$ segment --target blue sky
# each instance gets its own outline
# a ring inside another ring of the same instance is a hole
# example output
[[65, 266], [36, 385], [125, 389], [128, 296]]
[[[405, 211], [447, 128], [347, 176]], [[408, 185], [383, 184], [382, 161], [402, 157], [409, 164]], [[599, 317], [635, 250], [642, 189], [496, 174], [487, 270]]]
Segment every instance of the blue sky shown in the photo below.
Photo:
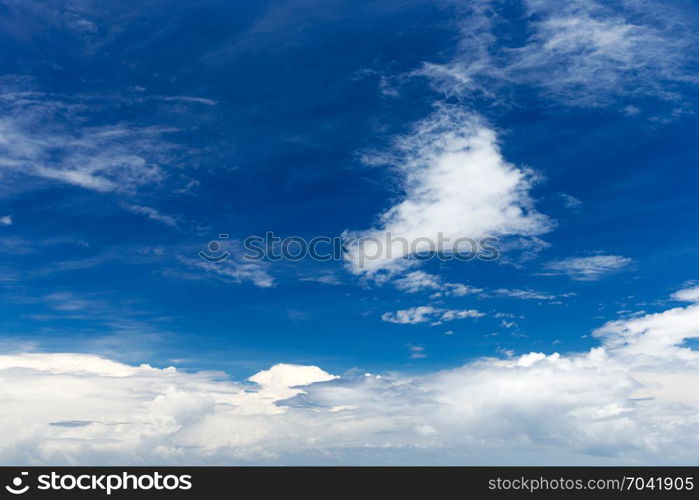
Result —
[[[55, 353], [81, 354], [127, 366], [175, 367], [182, 376], [216, 370], [239, 381], [279, 363], [318, 367], [347, 381], [364, 372], [425, 376], [494, 357], [505, 363], [532, 352], [575, 356], [601, 345], [592, 332], [614, 321], [629, 321], [678, 306], [671, 294], [691, 289], [699, 275], [696, 203], [698, 193], [696, 7], [692, 2], [576, 1], [559, 9], [549, 0], [453, 2], [307, 1], [237, 2], [0, 2], [0, 350], [10, 359]], [[442, 231], [460, 237], [498, 236], [502, 255], [496, 262], [384, 261], [375, 272], [360, 271], [350, 262], [244, 262], [241, 241], [249, 235], [301, 236], [376, 235], [390, 230], [410, 238]], [[220, 265], [207, 265], [196, 255], [223, 232], [233, 257]], [[313, 375], [305, 384], [331, 380]]]

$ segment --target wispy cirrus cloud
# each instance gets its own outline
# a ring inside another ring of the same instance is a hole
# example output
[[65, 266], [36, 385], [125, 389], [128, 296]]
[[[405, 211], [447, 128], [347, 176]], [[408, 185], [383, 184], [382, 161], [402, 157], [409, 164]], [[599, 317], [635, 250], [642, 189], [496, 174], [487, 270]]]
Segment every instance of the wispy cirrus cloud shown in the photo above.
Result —
[[525, 300], [556, 301], [563, 298], [574, 296], [574, 291], [561, 294], [555, 294], [529, 289], [504, 288], [492, 289], [479, 288], [459, 283], [445, 282], [442, 277], [419, 270], [408, 272], [392, 281], [393, 285], [399, 290], [411, 294], [423, 291], [432, 292], [430, 298], [435, 299], [450, 296], [459, 297], [472, 294], [476, 295], [480, 298], [505, 297]]
[[176, 271], [169, 273], [174, 276], [186, 277], [189, 276], [195, 279], [200, 279], [206, 276], [212, 276], [219, 280], [226, 282], [237, 283], [249, 282], [261, 288], [269, 288], [275, 286], [275, 280], [273, 276], [269, 274], [267, 267], [264, 263], [240, 260], [230, 257], [220, 262], [207, 262], [199, 258], [190, 258], [181, 256], [178, 260], [189, 269], [197, 271], [197, 274], [186, 274]]
[[41, 131], [22, 124], [17, 120], [5, 118], [0, 121], [0, 168], [8, 175], [16, 177], [27, 175], [102, 192], [115, 191], [131, 192], [141, 185], [161, 182], [166, 175], [160, 165], [171, 146], [161, 138], [170, 130], [158, 127], [135, 128], [123, 124], [110, 126], [86, 127], [78, 131]]
[[[363, 244], [349, 246], [348, 263], [353, 272], [370, 276], [384, 271], [391, 273], [404, 270], [411, 263], [405, 259], [413, 252], [435, 251], [449, 253], [451, 244], [462, 238], [478, 239], [516, 235], [533, 236], [546, 232], [553, 226], [549, 219], [535, 210], [529, 191], [534, 181], [534, 172], [510, 164], [503, 157], [498, 146], [496, 133], [478, 116], [451, 105], [438, 105], [434, 113], [416, 125], [413, 133], [398, 139], [392, 153], [375, 157], [372, 161], [385, 162], [395, 169], [403, 187], [404, 195], [402, 200], [381, 214], [378, 225], [372, 229], [349, 234], [363, 239]], [[372, 241], [384, 242], [388, 240], [399, 241], [394, 245], [374, 245]], [[408, 242], [407, 247], [398, 240]]]
[[559, 295], [552, 294], [530, 289], [518, 289], [501, 288], [491, 291], [492, 295], [525, 300], [536, 300], [551, 301], [563, 297], [574, 295], [570, 293]]
[[143, 215], [150, 219], [175, 228], [178, 224], [178, 220], [176, 217], [162, 213], [151, 207], [133, 204], [122, 204], [129, 211], [133, 213]]
[[439, 296], [444, 295], [462, 296], [482, 292], [482, 289], [470, 286], [460, 283], [452, 283], [446, 282], [439, 276], [421, 271], [412, 271], [397, 279], [392, 282], [396, 288], [407, 293], [415, 293], [425, 290], [432, 291]]
[[616, 273], [627, 267], [632, 263], [632, 259], [617, 255], [596, 255], [585, 257], [575, 257], [551, 262], [545, 265], [546, 271], [539, 274], [548, 276], [563, 275], [568, 275], [572, 280], [583, 281], [593, 281], [598, 280], [608, 275]]
[[[427, 63], [411, 74], [428, 77], [435, 89], [448, 95], [481, 95], [496, 101], [507, 100], [507, 89], [514, 85], [526, 85], [534, 87], [550, 98], [569, 105], [592, 107], [612, 104], [622, 99], [656, 98], [674, 102], [680, 94], [679, 85], [698, 82], [692, 67], [696, 61], [690, 48], [697, 42], [697, 31], [690, 17], [697, 16], [667, 2], [644, 2], [627, 0], [613, 4], [592, 0], [561, 2], [553, 0], [525, 0], [520, 3], [520, 15], [514, 19], [504, 19], [498, 10], [497, 2], [485, 0], [464, 7], [467, 11], [462, 19], [460, 45], [456, 58], [443, 64]], [[528, 35], [522, 43], [515, 44], [498, 36], [500, 24], [519, 23]]]
[[6, 184], [27, 177], [76, 186], [95, 191], [133, 193], [138, 187], [161, 183], [167, 175], [164, 166], [172, 163], [177, 156], [178, 148], [167, 136], [177, 130], [169, 126], [153, 125], [144, 126], [122, 122], [107, 124], [90, 124], [89, 111], [109, 103], [109, 95], [99, 103], [93, 103], [89, 98], [58, 96], [33, 90], [31, 82], [20, 80], [10, 82], [0, 81], [0, 109], [3, 115], [0, 119], [0, 172], [5, 178]]

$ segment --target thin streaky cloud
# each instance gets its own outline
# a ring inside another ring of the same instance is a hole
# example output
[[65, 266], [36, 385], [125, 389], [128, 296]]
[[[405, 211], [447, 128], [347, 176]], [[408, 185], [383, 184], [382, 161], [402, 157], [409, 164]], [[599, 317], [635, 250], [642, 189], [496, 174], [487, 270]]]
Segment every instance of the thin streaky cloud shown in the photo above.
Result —
[[416, 324], [430, 322], [435, 326], [443, 322], [471, 318], [479, 318], [485, 316], [485, 314], [475, 309], [446, 309], [429, 305], [427, 306], [419, 306], [407, 309], [384, 313], [381, 317], [382, 320], [390, 323], [403, 324]]
[[546, 271], [539, 274], [548, 276], [563, 275], [568, 275], [571, 279], [581, 281], [595, 281], [601, 279], [606, 276], [616, 273], [626, 268], [633, 262], [630, 258], [617, 255], [596, 255], [585, 257], [573, 257], [548, 263], [545, 266]]

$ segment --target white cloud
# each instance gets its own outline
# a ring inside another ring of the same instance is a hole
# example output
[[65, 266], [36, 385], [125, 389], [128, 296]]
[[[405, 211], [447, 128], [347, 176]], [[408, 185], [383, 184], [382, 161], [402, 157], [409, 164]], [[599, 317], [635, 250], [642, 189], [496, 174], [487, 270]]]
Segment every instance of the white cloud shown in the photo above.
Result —
[[411, 74], [427, 77], [435, 89], [447, 95], [467, 95], [477, 93], [496, 100], [503, 99], [512, 85], [531, 85], [551, 98], [571, 105], [590, 106], [607, 105], [623, 99], [651, 96], [672, 101], [678, 97], [677, 84], [698, 81], [692, 71], [693, 55], [691, 48], [696, 42], [696, 33], [686, 12], [665, 2], [646, 2], [626, 0], [613, 5], [596, 0], [578, 0], [563, 2], [552, 0], [528, 0], [524, 2], [525, 14], [519, 18], [529, 34], [524, 44], [512, 47], [510, 40], [497, 38], [502, 17], [493, 13], [493, 2], [487, 0], [470, 4], [462, 19], [462, 34], [457, 57], [445, 64], [428, 63]]
[[566, 208], [574, 209], [580, 209], [583, 205], [582, 201], [566, 193], [558, 193], [558, 197], [562, 202]]
[[[340, 378], [326, 372], [315, 366], [305, 366], [285, 364], [278, 364], [270, 369], [259, 372], [248, 379], [261, 387], [257, 393], [259, 397], [269, 400], [270, 403], [290, 398], [303, 393], [298, 387], [320, 382], [324, 382]], [[271, 411], [283, 413], [283, 409], [270, 404]]]
[[[508, 359], [483, 358], [455, 369], [423, 374], [349, 375], [339, 378], [313, 366], [278, 365], [252, 376], [247, 383], [236, 383], [217, 372], [185, 373], [170, 367], [133, 366], [91, 355], [34, 353], [0, 355], [0, 398], [9, 404], [0, 416], [0, 463], [11, 464], [133, 464], [331, 463], [554, 464], [693, 464], [699, 459], [699, 389], [699, 352], [685, 345], [686, 340], [699, 338], [699, 290], [699, 286], [674, 295], [695, 301], [689, 305], [639, 317], [610, 322], [593, 332], [601, 344], [587, 352], [562, 354], [531, 353], [516, 357], [510, 350]], [[411, 354], [424, 355], [423, 346], [408, 346]]]
[[629, 258], [616, 255], [595, 255], [597, 256], [570, 258], [549, 263], [545, 266], [547, 270], [543, 275], [567, 275], [575, 280], [582, 281], [592, 281], [600, 279], [605, 276], [619, 271], [631, 264], [632, 260]]
[[78, 100], [64, 102], [51, 95], [2, 86], [0, 90], [0, 109], [3, 113], [0, 123], [0, 171], [8, 180], [28, 176], [73, 185], [96, 191], [105, 192], [115, 191], [132, 192], [140, 186], [160, 183], [166, 176], [162, 166], [174, 160], [175, 145], [165, 139], [166, 134], [173, 132], [173, 128], [154, 126], [138, 126], [122, 123], [94, 126], [84, 125], [85, 104]]
[[[539, 19], [533, 23], [535, 33], [523, 49], [515, 52], [515, 61], [509, 69], [514, 78], [520, 78], [543, 87], [554, 96], [568, 102], [586, 105], [604, 104], [606, 100], [622, 95], [653, 95], [666, 98], [673, 94], [666, 89], [673, 83], [692, 79], [684, 68], [687, 64], [687, 48], [692, 42], [686, 21], [678, 16], [679, 12], [664, 4], [651, 2], [644, 6], [637, 2], [623, 2], [623, 9], [614, 9], [604, 3], [587, 0], [563, 3], [546, 0], [529, 0], [528, 4], [530, 13]], [[652, 11], [644, 13], [644, 7], [649, 5]]]
[[13, 220], [12, 216], [11, 216], [7, 215], [9, 216], [4, 216], [0, 217], [0, 225], [5, 226], [9, 226], [13, 224]]
[[[410, 75], [425, 76], [436, 89], [447, 95], [479, 94], [497, 102], [519, 85], [532, 85], [551, 98], [573, 105], [600, 106], [631, 98], [653, 96], [676, 102], [676, 84], [697, 81], [687, 68], [691, 66], [687, 56], [695, 34], [678, 9], [645, 2], [625, 1], [617, 8], [592, 0], [580, 0], [563, 3], [551, 0], [524, 1], [525, 15], [520, 18], [529, 34], [524, 44], [514, 47], [506, 40], [497, 39], [502, 17], [493, 13], [493, 2], [473, 2], [464, 7], [462, 34], [456, 58], [445, 64], [426, 63]], [[477, 239], [489, 236], [536, 236], [550, 229], [551, 221], [534, 210], [529, 194], [533, 179], [531, 171], [508, 164], [499, 151], [496, 133], [477, 115], [465, 112], [456, 106], [440, 104], [432, 115], [416, 125], [414, 132], [398, 141], [393, 152], [365, 157], [367, 161], [392, 165], [402, 182], [403, 198], [382, 213], [372, 229], [347, 234], [365, 239], [350, 248], [349, 266], [354, 273], [385, 280], [381, 272], [392, 274], [406, 271], [417, 263], [405, 258], [423, 251], [449, 251], [449, 245], [440, 243], [439, 234], [452, 241], [464, 237]], [[579, 200], [566, 195], [564, 200], [570, 207], [579, 207]]]
[[667, 368], [676, 363], [675, 369], [680, 372], [687, 366], [697, 368], [699, 361], [699, 356], [695, 350], [683, 345], [685, 340], [699, 337], [699, 286], [679, 291], [673, 295], [674, 299], [693, 302], [691, 306], [684, 308], [674, 308], [663, 312], [609, 322], [594, 332], [595, 336], [602, 339], [607, 348], [615, 351], [618, 357], [623, 357], [625, 362], [647, 369]]
[[215, 106], [217, 103], [217, 101], [211, 99], [193, 96], [156, 96], [153, 98], [160, 99], [166, 101], [176, 101], [189, 103], [193, 103], [204, 104], [210, 106]]
[[150, 219], [173, 227], [177, 226], [177, 218], [169, 215], [163, 214], [157, 210], [150, 207], [140, 205], [130, 204], [124, 204], [123, 206], [128, 210], [133, 213], [137, 214], [144, 215]]
[[441, 277], [418, 270], [405, 273], [400, 277], [393, 280], [392, 282], [397, 289], [407, 293], [416, 293], [420, 291], [435, 291], [429, 298], [438, 298], [444, 296], [464, 296], [470, 294], [478, 294], [482, 297], [499, 296], [527, 300], [541, 300], [550, 301], [575, 295], [574, 293], [568, 293], [560, 295], [551, 294], [529, 289], [509, 289], [503, 288], [491, 290], [486, 290], [458, 283], [452, 283], [444, 282]]
[[410, 345], [412, 346], [409, 346], [410, 355], [410, 359], [423, 359], [427, 357], [427, 355], [423, 346], [416, 346]]
[[423, 290], [427, 290], [436, 291], [436, 295], [446, 295], [461, 296], [478, 293], [482, 291], [482, 289], [465, 285], [461, 283], [452, 283], [444, 282], [441, 277], [427, 273], [423, 271], [413, 271], [393, 281], [394, 286], [400, 290], [409, 293], [416, 293]]
[[275, 286], [275, 280], [266, 270], [266, 266], [263, 262], [241, 261], [231, 256], [220, 262], [208, 262], [201, 259], [189, 258], [179, 258], [180, 262], [191, 268], [205, 271], [209, 274], [223, 281], [237, 283], [248, 281], [259, 287], [268, 288]]
[[395, 156], [384, 156], [383, 160], [394, 166], [403, 183], [404, 199], [381, 215], [378, 226], [352, 235], [363, 239], [363, 243], [350, 245], [348, 261], [354, 273], [372, 275], [379, 271], [396, 271], [405, 269], [409, 264], [403, 259], [413, 254], [429, 250], [449, 253], [455, 241], [462, 237], [475, 239], [512, 235], [538, 235], [550, 229], [549, 219], [534, 210], [528, 193], [532, 183], [532, 173], [505, 162], [497, 145], [496, 134], [477, 116], [447, 105], [440, 105], [433, 114], [416, 126], [414, 133], [397, 141]]
[[22, 130], [18, 124], [4, 118], [0, 123], [0, 169], [17, 174], [26, 174], [98, 191], [131, 191], [140, 185], [160, 182], [165, 175], [160, 166], [158, 158], [162, 156], [167, 145], [160, 137], [168, 131], [161, 128], [131, 128], [123, 125], [87, 128], [83, 129], [76, 134]]
[[527, 289], [507, 289], [501, 288], [493, 291], [494, 295], [502, 296], [527, 300], [554, 300], [558, 296], [550, 294]]
[[446, 321], [450, 321], [458, 319], [475, 318], [484, 316], [484, 313], [471, 309], [458, 310], [452, 309], [437, 308], [432, 306], [420, 306], [407, 309], [385, 313], [380, 317], [383, 321], [400, 324], [417, 324], [431, 321], [434, 326]]
[[337, 275], [331, 272], [326, 272], [324, 273], [318, 273], [311, 276], [306, 276], [298, 279], [301, 281], [308, 282], [315, 282], [327, 285], [342, 285], [343, 283]]
[[672, 297], [676, 300], [684, 302], [699, 302], [699, 287], [694, 287], [690, 288], [684, 289], [674, 293]]

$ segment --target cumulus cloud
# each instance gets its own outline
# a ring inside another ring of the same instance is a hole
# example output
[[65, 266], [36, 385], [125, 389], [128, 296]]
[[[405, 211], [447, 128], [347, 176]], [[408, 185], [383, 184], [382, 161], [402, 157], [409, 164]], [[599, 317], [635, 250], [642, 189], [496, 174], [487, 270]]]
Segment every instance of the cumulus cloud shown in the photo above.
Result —
[[529, 194], [534, 175], [527, 170], [515, 167], [503, 158], [498, 147], [496, 133], [477, 116], [452, 106], [440, 105], [432, 115], [416, 125], [415, 131], [397, 142], [394, 155], [385, 155], [382, 159], [394, 166], [403, 183], [404, 198], [382, 214], [376, 228], [349, 234], [358, 238], [358, 242], [349, 246], [348, 261], [352, 270], [358, 274], [372, 275], [380, 271], [397, 272], [411, 265], [405, 258], [421, 252], [436, 251], [449, 254], [459, 238], [477, 239], [514, 235], [538, 235], [550, 229], [550, 221], [534, 209]]
[[597, 256], [569, 258], [549, 263], [545, 266], [547, 270], [543, 275], [566, 275], [575, 280], [582, 281], [594, 281], [600, 279], [605, 276], [619, 271], [631, 264], [632, 260], [626, 257], [615, 255], [595, 255]]
[[400, 324], [416, 324], [431, 321], [433, 325], [441, 324], [442, 322], [455, 320], [457, 319], [476, 318], [484, 316], [482, 312], [472, 309], [459, 310], [439, 308], [431, 306], [419, 306], [408, 309], [385, 313], [380, 317], [383, 321]]
[[[501, 463], [690, 464], [699, 460], [699, 421], [696, 410], [699, 400], [699, 353], [685, 343], [699, 337], [699, 286], [675, 294], [693, 303], [653, 314], [610, 322], [593, 332], [601, 344], [586, 352], [563, 354], [534, 352], [505, 359], [483, 358], [454, 369], [418, 375], [384, 374], [350, 374], [338, 377], [314, 366], [276, 365], [253, 376], [246, 382], [235, 382], [218, 372], [185, 373], [171, 367], [133, 366], [91, 355], [32, 353], [0, 355], [0, 398], [8, 404], [0, 419], [0, 462], [8, 464], [70, 464], [379, 463]], [[415, 360], [425, 353], [421, 346], [408, 346]]]
[[4, 216], [0, 217], [0, 225], [5, 226], [9, 226], [13, 224], [13, 220], [12, 216], [11, 216], [7, 215], [9, 216]]
[[674, 362], [678, 373], [685, 367], [696, 369], [699, 358], [696, 351], [684, 344], [686, 340], [699, 337], [699, 286], [682, 290], [673, 295], [674, 299], [693, 302], [691, 306], [684, 308], [674, 308], [661, 313], [649, 314], [629, 319], [612, 321], [593, 332], [596, 337], [603, 339], [605, 346], [617, 353], [617, 357], [623, 357], [625, 362], [646, 369], [659, 369], [671, 367]]
[[692, 287], [690, 288], [682, 289], [675, 293], [671, 296], [676, 300], [684, 302], [699, 302], [699, 287]]

